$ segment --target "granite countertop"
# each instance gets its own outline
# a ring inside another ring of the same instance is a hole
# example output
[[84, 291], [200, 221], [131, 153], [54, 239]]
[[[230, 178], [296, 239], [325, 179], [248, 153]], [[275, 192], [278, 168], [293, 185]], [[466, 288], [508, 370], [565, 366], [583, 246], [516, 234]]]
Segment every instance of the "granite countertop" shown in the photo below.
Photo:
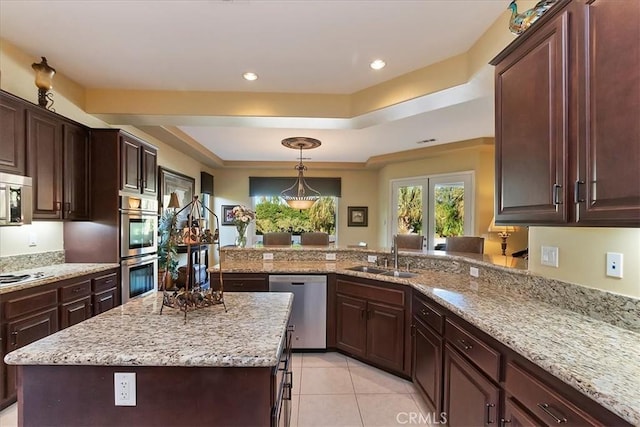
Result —
[[114, 268], [119, 268], [121, 264], [115, 263], [64, 263], [16, 271], [4, 272], [1, 274], [13, 274], [17, 275], [26, 274], [31, 274], [39, 272], [46, 274], [43, 278], [22, 283], [8, 284], [0, 285], [0, 294], [12, 292], [20, 290], [44, 285], [58, 281], [88, 274], [96, 273]]
[[415, 271], [418, 275], [409, 279], [375, 275], [347, 270], [347, 268], [363, 263], [345, 262], [225, 262], [224, 272], [323, 273], [331, 272], [404, 284], [414, 288], [493, 337], [526, 358], [634, 425], [640, 425], [640, 333], [621, 328], [572, 311], [560, 308], [523, 294], [514, 288], [493, 285], [482, 280], [466, 275], [434, 271]]
[[162, 292], [149, 296], [132, 300], [123, 305], [54, 334], [6, 355], [5, 362], [12, 365], [90, 365], [113, 366], [186, 366], [209, 367], [273, 367], [278, 363], [283, 347], [287, 324], [291, 312], [293, 297], [292, 293], [225, 293], [226, 314], [221, 304], [190, 312], [185, 323], [183, 312], [166, 307], [159, 313], [162, 302]]

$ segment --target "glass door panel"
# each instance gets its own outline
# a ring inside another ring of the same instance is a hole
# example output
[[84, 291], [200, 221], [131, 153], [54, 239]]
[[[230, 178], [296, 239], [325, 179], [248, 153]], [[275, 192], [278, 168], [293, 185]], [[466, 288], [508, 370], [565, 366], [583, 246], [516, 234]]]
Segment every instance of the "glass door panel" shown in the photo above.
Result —
[[474, 234], [473, 221], [473, 193], [472, 189], [473, 175], [469, 173], [434, 177], [429, 178], [429, 197], [431, 209], [429, 222], [428, 245], [428, 250], [440, 249], [445, 245], [446, 237], [461, 236], [465, 235], [470, 236]]

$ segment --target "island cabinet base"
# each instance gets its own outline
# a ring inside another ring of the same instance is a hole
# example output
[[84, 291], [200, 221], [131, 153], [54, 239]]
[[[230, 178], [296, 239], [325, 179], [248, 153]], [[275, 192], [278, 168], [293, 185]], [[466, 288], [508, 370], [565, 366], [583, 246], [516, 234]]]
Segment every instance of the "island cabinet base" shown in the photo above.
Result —
[[[222, 367], [132, 367], [102, 366], [40, 366], [28, 365], [19, 367], [18, 416], [20, 426], [125, 426], [268, 426], [273, 424], [273, 415], [278, 399], [277, 371], [275, 367], [226, 368]], [[114, 372], [136, 372], [136, 407], [114, 405]]]

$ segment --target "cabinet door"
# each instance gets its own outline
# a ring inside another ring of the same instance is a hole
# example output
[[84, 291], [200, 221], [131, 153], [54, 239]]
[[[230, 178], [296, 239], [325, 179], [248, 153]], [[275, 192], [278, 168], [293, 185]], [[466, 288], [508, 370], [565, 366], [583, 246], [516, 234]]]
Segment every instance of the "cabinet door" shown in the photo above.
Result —
[[[5, 347], [7, 353], [27, 345], [40, 339], [52, 334], [58, 330], [57, 312], [57, 308], [53, 308], [28, 317], [6, 323], [6, 328], [8, 341]], [[16, 379], [17, 370], [15, 365], [6, 365], [6, 389], [5, 394], [7, 398], [12, 399], [15, 397], [17, 388]]]
[[93, 315], [97, 315], [107, 311], [117, 306], [118, 304], [118, 292], [117, 288], [113, 288], [96, 294], [93, 297]]
[[579, 38], [579, 57], [581, 62], [578, 67], [580, 86], [578, 91], [580, 99], [580, 131], [577, 149], [579, 160], [576, 196], [576, 221], [583, 224], [640, 226], [640, 73], [640, 47], [639, 39], [640, 2], [636, 1], [621, 3], [613, 0], [577, 1], [579, 8], [578, 19], [585, 31]]
[[139, 193], [141, 189], [142, 177], [141, 169], [142, 155], [142, 147], [140, 143], [126, 136], [121, 136], [121, 189]]
[[3, 172], [20, 175], [26, 175], [26, 159], [25, 121], [25, 108], [22, 103], [3, 94], [0, 94], [0, 172]]
[[367, 320], [366, 317], [367, 304], [365, 300], [346, 296], [338, 294], [336, 298], [337, 312], [337, 323], [336, 327], [337, 331], [337, 348], [354, 355], [364, 357], [366, 353]]
[[33, 191], [33, 219], [62, 219], [62, 149], [61, 142], [62, 136], [61, 123], [47, 113], [43, 113], [33, 110], [27, 110], [28, 173], [32, 177]]
[[498, 387], [491, 382], [480, 372], [448, 345], [445, 345], [444, 360], [444, 388], [443, 407], [442, 411], [447, 413], [450, 427], [463, 426], [485, 426], [498, 423], [500, 391]]
[[60, 320], [60, 328], [62, 329], [79, 323], [86, 320], [92, 316], [91, 297], [88, 296], [82, 299], [61, 305]]
[[414, 382], [422, 391], [436, 412], [441, 412], [442, 380], [442, 354], [443, 340], [433, 332], [416, 317], [414, 317], [413, 368], [412, 378]]
[[64, 175], [63, 179], [64, 183], [64, 203], [63, 207], [65, 219], [78, 220], [85, 220], [90, 218], [90, 173], [89, 169], [90, 161], [89, 130], [80, 126], [64, 123], [64, 138], [63, 142], [64, 160]]
[[569, 88], [567, 80], [569, 74], [568, 15], [566, 10], [538, 29], [535, 34], [496, 65], [496, 174], [495, 215], [498, 222], [509, 223], [550, 224], [567, 222], [567, 194], [566, 181], [568, 154], [568, 126]]
[[155, 149], [148, 147], [142, 147], [143, 165], [142, 167], [143, 173], [142, 191], [148, 195], [157, 195], [157, 152]]
[[367, 327], [366, 325], [367, 335], [366, 346], [368, 359], [375, 363], [392, 369], [398, 371], [402, 371], [404, 364], [404, 308], [400, 307], [395, 307], [372, 302], [368, 302], [367, 309], [368, 314]]
[[521, 409], [518, 404], [513, 401], [510, 398], [505, 400], [505, 406], [504, 417], [501, 424], [505, 427], [526, 427], [531, 426], [542, 425], [542, 423]]

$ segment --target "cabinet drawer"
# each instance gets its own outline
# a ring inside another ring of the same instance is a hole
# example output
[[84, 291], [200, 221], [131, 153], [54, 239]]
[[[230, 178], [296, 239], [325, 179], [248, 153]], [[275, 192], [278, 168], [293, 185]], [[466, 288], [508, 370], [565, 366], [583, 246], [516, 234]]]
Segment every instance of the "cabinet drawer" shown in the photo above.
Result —
[[31, 312], [38, 311], [45, 308], [57, 305], [58, 301], [57, 294], [57, 289], [51, 290], [18, 298], [13, 299], [6, 301], [3, 308], [5, 319], [11, 319]]
[[94, 294], [93, 299], [93, 316], [97, 315], [107, 311], [117, 306], [118, 304], [118, 294], [116, 288], [112, 288], [102, 292]]
[[560, 395], [542, 383], [533, 375], [525, 371], [513, 362], [508, 362], [506, 369], [506, 373], [505, 390], [525, 408], [537, 417], [547, 425], [552, 425], [561, 424], [569, 426], [575, 425], [586, 426], [602, 425], [601, 424], [583, 412]]
[[16, 321], [8, 322], [6, 326], [8, 341], [6, 347], [7, 352], [15, 350], [40, 339], [52, 334], [58, 330], [58, 311], [56, 307]]
[[[228, 274], [223, 274], [224, 290], [226, 292], [266, 292], [269, 290], [267, 278], [266, 276], [261, 274], [251, 275], [243, 275], [239, 276]], [[212, 289], [219, 290], [220, 277], [218, 273], [211, 273], [210, 276]]]
[[83, 281], [74, 283], [60, 288], [61, 297], [61, 301], [64, 302], [73, 301], [91, 294], [91, 280], [85, 280]]
[[413, 315], [417, 317], [436, 331], [440, 335], [442, 335], [444, 331], [444, 315], [441, 313], [433, 306], [421, 299], [414, 296], [412, 305], [413, 309]]
[[113, 288], [117, 287], [117, 273], [116, 272], [110, 274], [93, 279], [93, 292], [98, 293]]
[[403, 290], [388, 288], [357, 283], [344, 280], [337, 280], [336, 285], [336, 292], [342, 294], [352, 296], [399, 306], [404, 306], [405, 298], [405, 294]]
[[446, 320], [445, 336], [448, 342], [466, 356], [486, 374], [495, 381], [499, 381], [501, 354], [483, 341], [475, 337], [460, 326], [456, 324], [449, 319]]

